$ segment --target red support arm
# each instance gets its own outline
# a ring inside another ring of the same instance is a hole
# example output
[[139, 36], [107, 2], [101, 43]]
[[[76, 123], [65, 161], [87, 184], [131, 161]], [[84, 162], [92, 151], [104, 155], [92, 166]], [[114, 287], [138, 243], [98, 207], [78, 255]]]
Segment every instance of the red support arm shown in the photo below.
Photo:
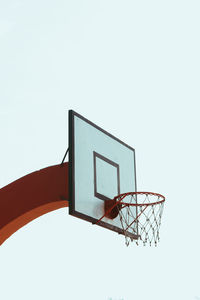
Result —
[[68, 185], [68, 163], [64, 163], [61, 165], [57, 165], [45, 168], [27, 175], [0, 189], [0, 245], [15, 232], [22, 227], [31, 221], [40, 216], [51, 211], [64, 207], [68, 207], [69, 192]]

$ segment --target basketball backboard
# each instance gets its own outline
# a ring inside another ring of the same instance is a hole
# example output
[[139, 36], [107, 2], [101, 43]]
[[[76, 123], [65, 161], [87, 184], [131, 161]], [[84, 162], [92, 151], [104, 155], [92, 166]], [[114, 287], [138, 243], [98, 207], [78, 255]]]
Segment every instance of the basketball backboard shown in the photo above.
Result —
[[[72, 215], [88, 221], [94, 224], [104, 215], [104, 202], [117, 196], [118, 194], [128, 192], [136, 192], [136, 186], [135, 150], [131, 147], [74, 111], [70, 109], [69, 114], [69, 187], [70, 191], [69, 206], [69, 213]], [[119, 233], [123, 233], [119, 216], [113, 219], [105, 218], [97, 224]], [[133, 234], [131, 238], [137, 238]]]

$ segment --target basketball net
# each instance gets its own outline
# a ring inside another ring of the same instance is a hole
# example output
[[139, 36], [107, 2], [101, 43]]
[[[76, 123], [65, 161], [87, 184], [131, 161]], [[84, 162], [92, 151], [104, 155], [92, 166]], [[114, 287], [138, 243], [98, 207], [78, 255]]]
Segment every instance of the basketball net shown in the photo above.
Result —
[[140, 240], [145, 246], [148, 242], [150, 246], [154, 243], [156, 247], [160, 239], [159, 232], [164, 205], [165, 197], [159, 194], [146, 192], [136, 192], [134, 193], [128, 193], [120, 195], [114, 198], [116, 202], [115, 206], [118, 208], [119, 216], [122, 227], [122, 230], [125, 237], [125, 242], [127, 246], [134, 240], [138, 246]]

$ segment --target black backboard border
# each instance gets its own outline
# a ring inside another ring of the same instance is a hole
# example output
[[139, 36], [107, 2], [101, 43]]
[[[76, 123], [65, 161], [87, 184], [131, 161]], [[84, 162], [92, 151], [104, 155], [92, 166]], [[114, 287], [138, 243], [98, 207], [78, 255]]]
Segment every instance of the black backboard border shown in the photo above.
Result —
[[[75, 153], [74, 142], [74, 118], [75, 116], [79, 118], [97, 129], [120, 143], [133, 151], [134, 162], [133, 169], [134, 167], [135, 177], [135, 191], [137, 190], [136, 179], [136, 168], [135, 149], [125, 143], [116, 137], [106, 131], [92, 122], [87, 119], [73, 110], [69, 110], [68, 113], [68, 122], [69, 120], [68, 128], [68, 132], [69, 154], [69, 214], [92, 223], [93, 224], [95, 224], [98, 220], [75, 210], [75, 178], [74, 157]], [[116, 226], [107, 223], [103, 221], [102, 221], [98, 223], [98, 225], [106, 228], [116, 232], [120, 234], [124, 234], [122, 229]], [[138, 239], [138, 235], [131, 234], [133, 239]]]

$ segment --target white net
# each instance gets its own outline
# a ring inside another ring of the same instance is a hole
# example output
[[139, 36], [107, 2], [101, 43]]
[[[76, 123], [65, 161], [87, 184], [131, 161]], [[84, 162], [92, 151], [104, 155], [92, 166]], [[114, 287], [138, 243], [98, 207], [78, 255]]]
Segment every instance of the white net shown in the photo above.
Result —
[[127, 247], [131, 241], [135, 241], [138, 246], [140, 240], [145, 246], [148, 242], [150, 246], [153, 244], [156, 246], [160, 239], [159, 232], [164, 205], [165, 199], [163, 195], [153, 193], [145, 192], [138, 192], [132, 193], [123, 194], [115, 198], [117, 204], [118, 210], [123, 232], [125, 236], [125, 240]]

